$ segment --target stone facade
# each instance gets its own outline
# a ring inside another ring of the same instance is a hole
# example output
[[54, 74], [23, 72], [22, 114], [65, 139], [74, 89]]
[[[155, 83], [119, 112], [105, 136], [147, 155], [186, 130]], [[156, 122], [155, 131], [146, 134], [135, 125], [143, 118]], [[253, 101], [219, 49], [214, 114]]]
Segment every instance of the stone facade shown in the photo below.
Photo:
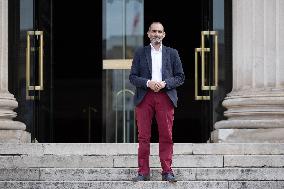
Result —
[[224, 114], [229, 120], [218, 121], [214, 126], [216, 130], [212, 134], [213, 142], [284, 142], [284, 51], [284, 2], [280, 0], [233, 0], [233, 87], [232, 92], [228, 94], [222, 104], [228, 109]]

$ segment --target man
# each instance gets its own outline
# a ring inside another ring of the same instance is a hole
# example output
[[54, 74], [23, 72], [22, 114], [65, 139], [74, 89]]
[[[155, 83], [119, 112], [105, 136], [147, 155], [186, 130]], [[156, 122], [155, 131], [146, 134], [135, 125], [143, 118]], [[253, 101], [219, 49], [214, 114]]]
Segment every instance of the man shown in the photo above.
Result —
[[173, 146], [172, 135], [172, 129], [174, 117], [174, 107], [177, 107], [177, 94], [176, 87], [177, 87], [183, 84], [185, 78], [180, 58], [176, 50], [162, 45], [162, 41], [165, 36], [163, 25], [159, 22], [153, 22], [150, 26], [147, 34], [151, 42], [150, 45], [141, 48], [136, 51], [133, 59], [131, 71], [129, 77], [131, 83], [136, 86], [136, 94], [134, 95], [134, 99], [136, 118], [138, 129], [138, 138], [139, 142], [138, 157], [138, 175], [132, 181], [146, 181], [150, 180], [150, 169], [149, 164], [150, 146], [151, 130], [152, 118], [155, 115], [157, 121], [159, 134], [159, 154], [162, 170], [162, 180], [172, 182], [176, 182], [176, 180], [171, 167], [172, 163]]

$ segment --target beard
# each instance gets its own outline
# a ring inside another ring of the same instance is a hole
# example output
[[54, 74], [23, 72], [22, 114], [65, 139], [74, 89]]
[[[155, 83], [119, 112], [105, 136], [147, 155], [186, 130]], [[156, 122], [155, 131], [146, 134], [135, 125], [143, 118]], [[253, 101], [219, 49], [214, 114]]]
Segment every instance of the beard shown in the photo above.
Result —
[[152, 44], [159, 45], [157, 44], [161, 44], [162, 40], [162, 39], [158, 37], [155, 37], [151, 39]]

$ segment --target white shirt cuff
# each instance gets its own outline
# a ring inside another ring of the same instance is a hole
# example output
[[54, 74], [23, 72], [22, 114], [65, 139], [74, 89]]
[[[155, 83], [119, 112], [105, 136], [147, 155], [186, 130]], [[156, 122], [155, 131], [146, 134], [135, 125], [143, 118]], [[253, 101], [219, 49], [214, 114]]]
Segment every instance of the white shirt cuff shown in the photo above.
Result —
[[146, 86], [149, 87], [149, 84], [150, 80], [147, 80]]

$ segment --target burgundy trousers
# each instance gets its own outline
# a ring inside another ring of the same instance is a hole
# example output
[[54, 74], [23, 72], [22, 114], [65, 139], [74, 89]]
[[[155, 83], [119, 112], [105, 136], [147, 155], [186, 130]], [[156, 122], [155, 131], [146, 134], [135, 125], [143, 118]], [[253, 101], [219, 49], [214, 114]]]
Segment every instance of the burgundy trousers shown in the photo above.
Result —
[[150, 149], [151, 128], [152, 120], [154, 114], [158, 125], [159, 139], [159, 155], [162, 169], [162, 173], [167, 173], [172, 172], [171, 166], [172, 164], [173, 144], [172, 139], [172, 129], [174, 117], [174, 107], [168, 95], [164, 92], [154, 92], [149, 90], [143, 99], [141, 103], [136, 106], [136, 117], [138, 129], [138, 139], [139, 143], [138, 154], [138, 173], [145, 175], [150, 173], [149, 161]]

